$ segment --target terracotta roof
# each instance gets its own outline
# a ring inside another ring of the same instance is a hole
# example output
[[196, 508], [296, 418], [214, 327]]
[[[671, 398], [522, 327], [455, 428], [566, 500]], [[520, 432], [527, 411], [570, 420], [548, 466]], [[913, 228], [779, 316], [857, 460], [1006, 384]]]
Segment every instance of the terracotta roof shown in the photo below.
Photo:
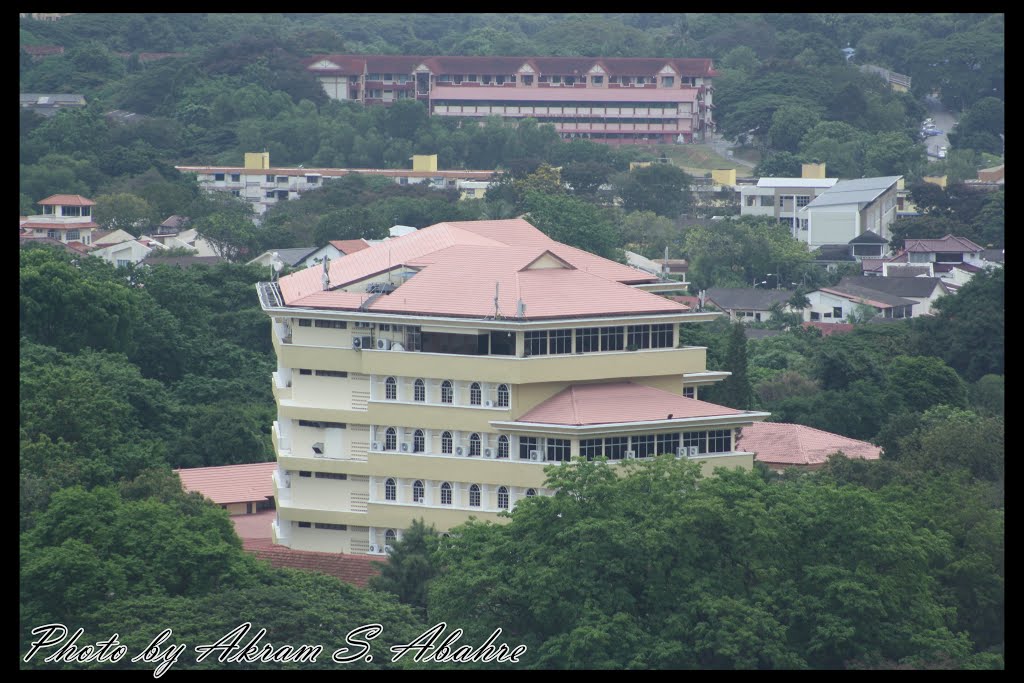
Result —
[[823, 464], [829, 455], [839, 451], [852, 458], [880, 459], [881, 448], [865, 442], [798, 424], [772, 423], [762, 422], [743, 427], [740, 437], [737, 441], [737, 447], [755, 453], [755, 460], [771, 464], [804, 466]]
[[259, 501], [273, 495], [274, 491], [271, 474], [278, 467], [276, 462], [257, 463], [199, 468], [191, 468], [174, 470], [179, 476], [186, 491], [197, 491], [218, 504]]
[[629, 382], [572, 385], [535, 407], [519, 418], [516, 422], [570, 425], [586, 425], [612, 423], [639, 422], [673, 419], [733, 415], [744, 415], [742, 411], [686, 397], [662, 390]]
[[598, 63], [608, 75], [655, 76], [667, 63], [684, 76], [712, 77], [717, 75], [713, 68], [711, 59], [701, 58], [674, 59], [670, 58], [563, 57], [492, 56], [333, 55], [318, 55], [302, 60], [307, 68], [325, 59], [338, 66], [338, 69], [310, 69], [315, 72], [354, 75], [365, 73], [390, 73], [409, 74], [422, 63], [434, 74], [515, 74], [525, 62], [540, 74], [569, 75], [583, 75]]
[[251, 514], [237, 514], [230, 517], [236, 533], [244, 541], [261, 539], [269, 542], [272, 537], [272, 523], [276, 520], [277, 512], [274, 508]]
[[36, 203], [40, 205], [84, 206], [92, 206], [97, 203], [80, 195], [55, 194]]
[[[352, 309], [361, 307], [372, 312], [406, 313], [482, 318], [494, 315], [494, 284], [499, 283], [499, 311], [508, 318], [516, 315], [518, 300], [526, 303], [525, 319], [534, 319], [640, 313], [683, 313], [688, 309], [675, 302], [623, 284], [657, 281], [655, 276], [551, 240], [523, 219], [442, 223], [400, 237], [389, 239], [335, 261], [330, 266], [331, 287], [356, 286], [355, 291], [322, 291], [322, 268], [314, 267], [280, 278], [280, 288], [287, 306]], [[367, 304], [370, 295], [358, 283], [374, 275], [398, 268], [413, 273], [389, 295], [377, 297]], [[545, 252], [550, 252], [549, 261], [554, 267], [531, 268]]]
[[296, 550], [283, 546], [275, 545], [267, 540], [243, 540], [243, 548], [254, 554], [260, 559], [267, 560], [274, 568], [288, 568], [319, 572], [333, 576], [345, 582], [362, 588], [366, 587], [370, 578], [380, 573], [379, 563], [386, 562], [386, 558], [373, 556], [353, 555]]
[[370, 245], [363, 239], [356, 239], [352, 240], [333, 240], [329, 242], [334, 247], [346, 255], [369, 248]]
[[910, 252], [924, 253], [937, 252], [958, 252], [962, 251], [977, 252], [982, 252], [983, 248], [968, 239], [954, 236], [952, 234], [948, 234], [941, 239], [909, 239], [905, 240], [905, 251]]
[[484, 99], [491, 101], [543, 101], [634, 102], [689, 102], [695, 100], [698, 92], [696, 88], [659, 89], [655, 88], [579, 88], [571, 87], [523, 88], [490, 88], [483, 94], [481, 88], [454, 86], [434, 86], [431, 91], [431, 101], [474, 101]]
[[833, 334], [840, 334], [852, 332], [855, 327], [852, 323], [826, 323], [818, 321], [811, 321], [802, 323], [802, 327], [807, 328], [813, 327], [821, 331], [822, 336], [829, 336]]

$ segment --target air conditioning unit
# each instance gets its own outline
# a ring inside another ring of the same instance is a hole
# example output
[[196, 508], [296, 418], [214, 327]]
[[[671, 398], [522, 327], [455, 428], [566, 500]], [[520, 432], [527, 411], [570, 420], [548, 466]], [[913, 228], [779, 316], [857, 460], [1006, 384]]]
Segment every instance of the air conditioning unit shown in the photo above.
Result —
[[363, 349], [372, 348], [373, 341], [371, 336], [357, 336], [353, 338], [353, 348], [359, 350]]
[[537, 450], [530, 450], [529, 454], [530, 460], [534, 461], [538, 461], [540, 458], [540, 452]]
[[409, 452], [411, 446], [407, 443], [402, 443], [401, 446], [401, 451], [404, 452]]
[[690, 446], [688, 449], [688, 454], [690, 458], [695, 458], [699, 456], [699, 446]]
[[384, 548], [384, 552], [389, 554], [391, 553], [393, 549], [391, 545], [385, 545]]
[[389, 350], [391, 346], [391, 340], [381, 338], [377, 340], [376, 345], [376, 350]]
[[314, 444], [313, 443], [312, 448], [313, 452], [318, 455], [323, 455], [324, 444], [322, 442], [318, 442]]
[[369, 547], [369, 552], [372, 553], [377, 553], [381, 552], [381, 551], [379, 546], [375, 544], [370, 544]]
[[636, 454], [635, 451], [631, 450], [627, 450], [626, 452], [625, 450], [625, 458], [627, 459], [631, 459], [636, 458]]
[[464, 448], [461, 446], [459, 446], [455, 448], [455, 454], [458, 456], [462, 456], [464, 453]]
[[494, 405], [493, 401], [489, 400], [487, 400], [484, 402], [484, 406], [490, 408], [494, 406]]
[[364, 321], [357, 321], [353, 324], [355, 328], [359, 328], [372, 329], [373, 327], [373, 323]]
[[679, 447], [676, 451], [676, 459], [680, 459], [688, 456], [688, 451], [687, 447]]
[[484, 451], [484, 457], [487, 458], [493, 458], [493, 449], [491, 448], [485, 448]]
[[381, 449], [381, 442], [374, 441], [371, 445], [371, 450], [376, 451], [382, 450]]

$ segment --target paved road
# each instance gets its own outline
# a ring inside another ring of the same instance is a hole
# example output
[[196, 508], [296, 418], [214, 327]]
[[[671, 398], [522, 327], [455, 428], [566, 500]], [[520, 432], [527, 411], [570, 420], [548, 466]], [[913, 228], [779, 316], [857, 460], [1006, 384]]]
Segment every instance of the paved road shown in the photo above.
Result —
[[714, 134], [710, 143], [714, 151], [720, 155], [727, 158], [741, 166], [745, 166], [752, 169], [757, 164], [732, 155], [728, 152], [733, 148], [737, 146], [734, 143], [727, 141], [719, 134]]
[[943, 135], [931, 136], [922, 141], [927, 147], [928, 156], [936, 157], [939, 147], [949, 147], [947, 133], [954, 127], [956, 120], [951, 112], [947, 110], [940, 100], [932, 95], [927, 95], [925, 101], [925, 105], [928, 111], [928, 115], [933, 119], [936, 127], [943, 131]]

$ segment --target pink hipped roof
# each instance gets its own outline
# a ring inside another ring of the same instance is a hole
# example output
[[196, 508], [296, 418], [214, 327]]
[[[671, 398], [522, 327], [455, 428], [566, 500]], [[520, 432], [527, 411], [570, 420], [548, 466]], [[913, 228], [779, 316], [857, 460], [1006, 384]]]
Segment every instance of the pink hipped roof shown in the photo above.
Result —
[[276, 462], [260, 463], [198, 468], [192, 468], [175, 470], [182, 482], [183, 488], [188, 491], [196, 491], [218, 504], [260, 501], [274, 494], [272, 479], [272, 472], [278, 467]]
[[[654, 282], [655, 276], [552, 240], [523, 219], [508, 220], [442, 223], [379, 243], [330, 263], [330, 281], [332, 289], [354, 284], [353, 291], [323, 291], [323, 268], [317, 266], [280, 278], [280, 288], [287, 306], [363, 310], [372, 312], [484, 318], [495, 316], [495, 284], [498, 289], [498, 316], [515, 317], [519, 300], [526, 304], [524, 319], [616, 315], [643, 313], [680, 313], [688, 310], [684, 305], [631, 287], [627, 283]], [[414, 273], [408, 279], [394, 278], [398, 287], [388, 295], [372, 298], [360, 281], [398, 268]]]
[[793, 465], [817, 465], [825, 463], [829, 455], [839, 451], [852, 458], [876, 459], [880, 457], [881, 449], [867, 442], [853, 439], [836, 434], [802, 425], [781, 423], [755, 423], [742, 429], [738, 444], [743, 450], [755, 453], [755, 459], [770, 464]]
[[685, 397], [662, 390], [629, 382], [572, 385], [535, 407], [519, 418], [518, 422], [581, 426], [599, 424], [655, 421], [660, 420], [735, 415], [743, 415], [743, 411]]

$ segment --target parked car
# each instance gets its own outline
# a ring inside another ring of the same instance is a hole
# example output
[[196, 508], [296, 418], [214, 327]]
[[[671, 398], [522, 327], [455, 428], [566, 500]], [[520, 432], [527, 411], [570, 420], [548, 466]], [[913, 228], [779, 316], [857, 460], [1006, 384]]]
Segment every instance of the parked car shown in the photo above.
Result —
[[929, 128], [922, 131], [926, 136], [930, 136], [941, 135], [945, 132], [940, 129], [936, 128]]
[[938, 151], [937, 155], [939, 159], [943, 159], [946, 158], [947, 152], [947, 148], [945, 147], [940, 147]]

